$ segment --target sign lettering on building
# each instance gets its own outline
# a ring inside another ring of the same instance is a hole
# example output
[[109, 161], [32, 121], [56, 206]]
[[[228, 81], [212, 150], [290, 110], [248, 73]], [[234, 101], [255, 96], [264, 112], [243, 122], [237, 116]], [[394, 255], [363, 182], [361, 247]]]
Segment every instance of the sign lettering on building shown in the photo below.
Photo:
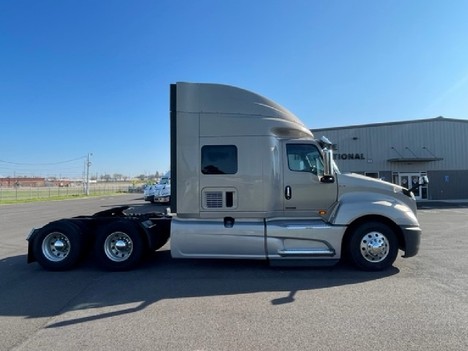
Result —
[[365, 158], [363, 153], [334, 153], [334, 160], [365, 160]]

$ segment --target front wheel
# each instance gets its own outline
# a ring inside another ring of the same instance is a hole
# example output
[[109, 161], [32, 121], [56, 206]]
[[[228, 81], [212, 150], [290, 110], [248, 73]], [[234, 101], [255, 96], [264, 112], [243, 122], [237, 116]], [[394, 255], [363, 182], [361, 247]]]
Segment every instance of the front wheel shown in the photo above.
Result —
[[398, 253], [398, 241], [395, 232], [388, 226], [379, 222], [370, 222], [362, 224], [355, 228], [350, 237], [348, 248], [348, 255], [352, 263], [358, 268], [369, 271], [379, 271], [387, 269], [394, 263]]
[[118, 221], [116, 222], [111, 222], [100, 231], [97, 236], [95, 246], [95, 257], [103, 268], [110, 270], [117, 271], [128, 270], [133, 268], [141, 261], [145, 249], [145, 245], [142, 237], [135, 223], [127, 221]]
[[82, 232], [79, 226], [71, 221], [63, 220], [52, 222], [41, 228], [34, 239], [32, 248], [34, 256], [40, 265], [47, 270], [58, 271], [68, 270], [74, 267], [78, 262], [82, 254], [83, 242], [83, 237]]

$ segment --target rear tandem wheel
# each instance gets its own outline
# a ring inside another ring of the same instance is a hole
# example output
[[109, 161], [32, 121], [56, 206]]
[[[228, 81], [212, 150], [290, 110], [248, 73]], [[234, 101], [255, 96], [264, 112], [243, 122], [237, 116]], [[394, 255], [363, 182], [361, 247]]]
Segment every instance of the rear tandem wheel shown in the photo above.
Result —
[[80, 228], [77, 224], [67, 220], [60, 220], [48, 224], [39, 230], [34, 238], [32, 248], [34, 257], [41, 266], [45, 269], [53, 271], [62, 271], [71, 269], [76, 265], [81, 257], [84, 239]]
[[97, 235], [94, 250], [95, 256], [99, 264], [104, 268], [108, 270], [117, 271], [128, 270], [133, 268], [139, 264], [145, 251], [146, 245], [136, 223], [130, 221], [120, 220], [121, 221], [111, 222], [100, 230]]

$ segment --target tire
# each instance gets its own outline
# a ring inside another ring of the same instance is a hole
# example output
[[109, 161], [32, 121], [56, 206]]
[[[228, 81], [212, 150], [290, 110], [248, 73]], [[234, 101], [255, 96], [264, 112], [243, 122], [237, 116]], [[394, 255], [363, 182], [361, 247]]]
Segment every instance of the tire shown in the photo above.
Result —
[[350, 237], [348, 248], [348, 256], [350, 260], [357, 268], [368, 271], [381, 271], [390, 268], [396, 259], [398, 252], [398, 241], [395, 232], [388, 226], [380, 222], [370, 222], [362, 224], [355, 228]]
[[45, 269], [53, 271], [62, 271], [71, 269], [76, 265], [81, 257], [84, 239], [80, 227], [75, 223], [65, 220], [52, 222], [40, 229], [34, 239], [33, 246], [33, 254], [39, 264]]
[[94, 252], [96, 259], [102, 268], [113, 271], [120, 271], [132, 269], [139, 264], [143, 256], [146, 246], [136, 224], [130, 221], [124, 221], [120, 221], [112, 222], [105, 226], [98, 234], [96, 239]]

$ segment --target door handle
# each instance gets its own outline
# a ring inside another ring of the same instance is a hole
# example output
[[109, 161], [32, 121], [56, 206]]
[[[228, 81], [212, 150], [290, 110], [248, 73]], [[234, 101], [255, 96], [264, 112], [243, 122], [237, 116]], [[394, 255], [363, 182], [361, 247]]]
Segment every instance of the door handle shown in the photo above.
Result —
[[292, 190], [290, 186], [289, 185], [285, 187], [285, 198], [288, 200], [290, 200], [292, 196]]

